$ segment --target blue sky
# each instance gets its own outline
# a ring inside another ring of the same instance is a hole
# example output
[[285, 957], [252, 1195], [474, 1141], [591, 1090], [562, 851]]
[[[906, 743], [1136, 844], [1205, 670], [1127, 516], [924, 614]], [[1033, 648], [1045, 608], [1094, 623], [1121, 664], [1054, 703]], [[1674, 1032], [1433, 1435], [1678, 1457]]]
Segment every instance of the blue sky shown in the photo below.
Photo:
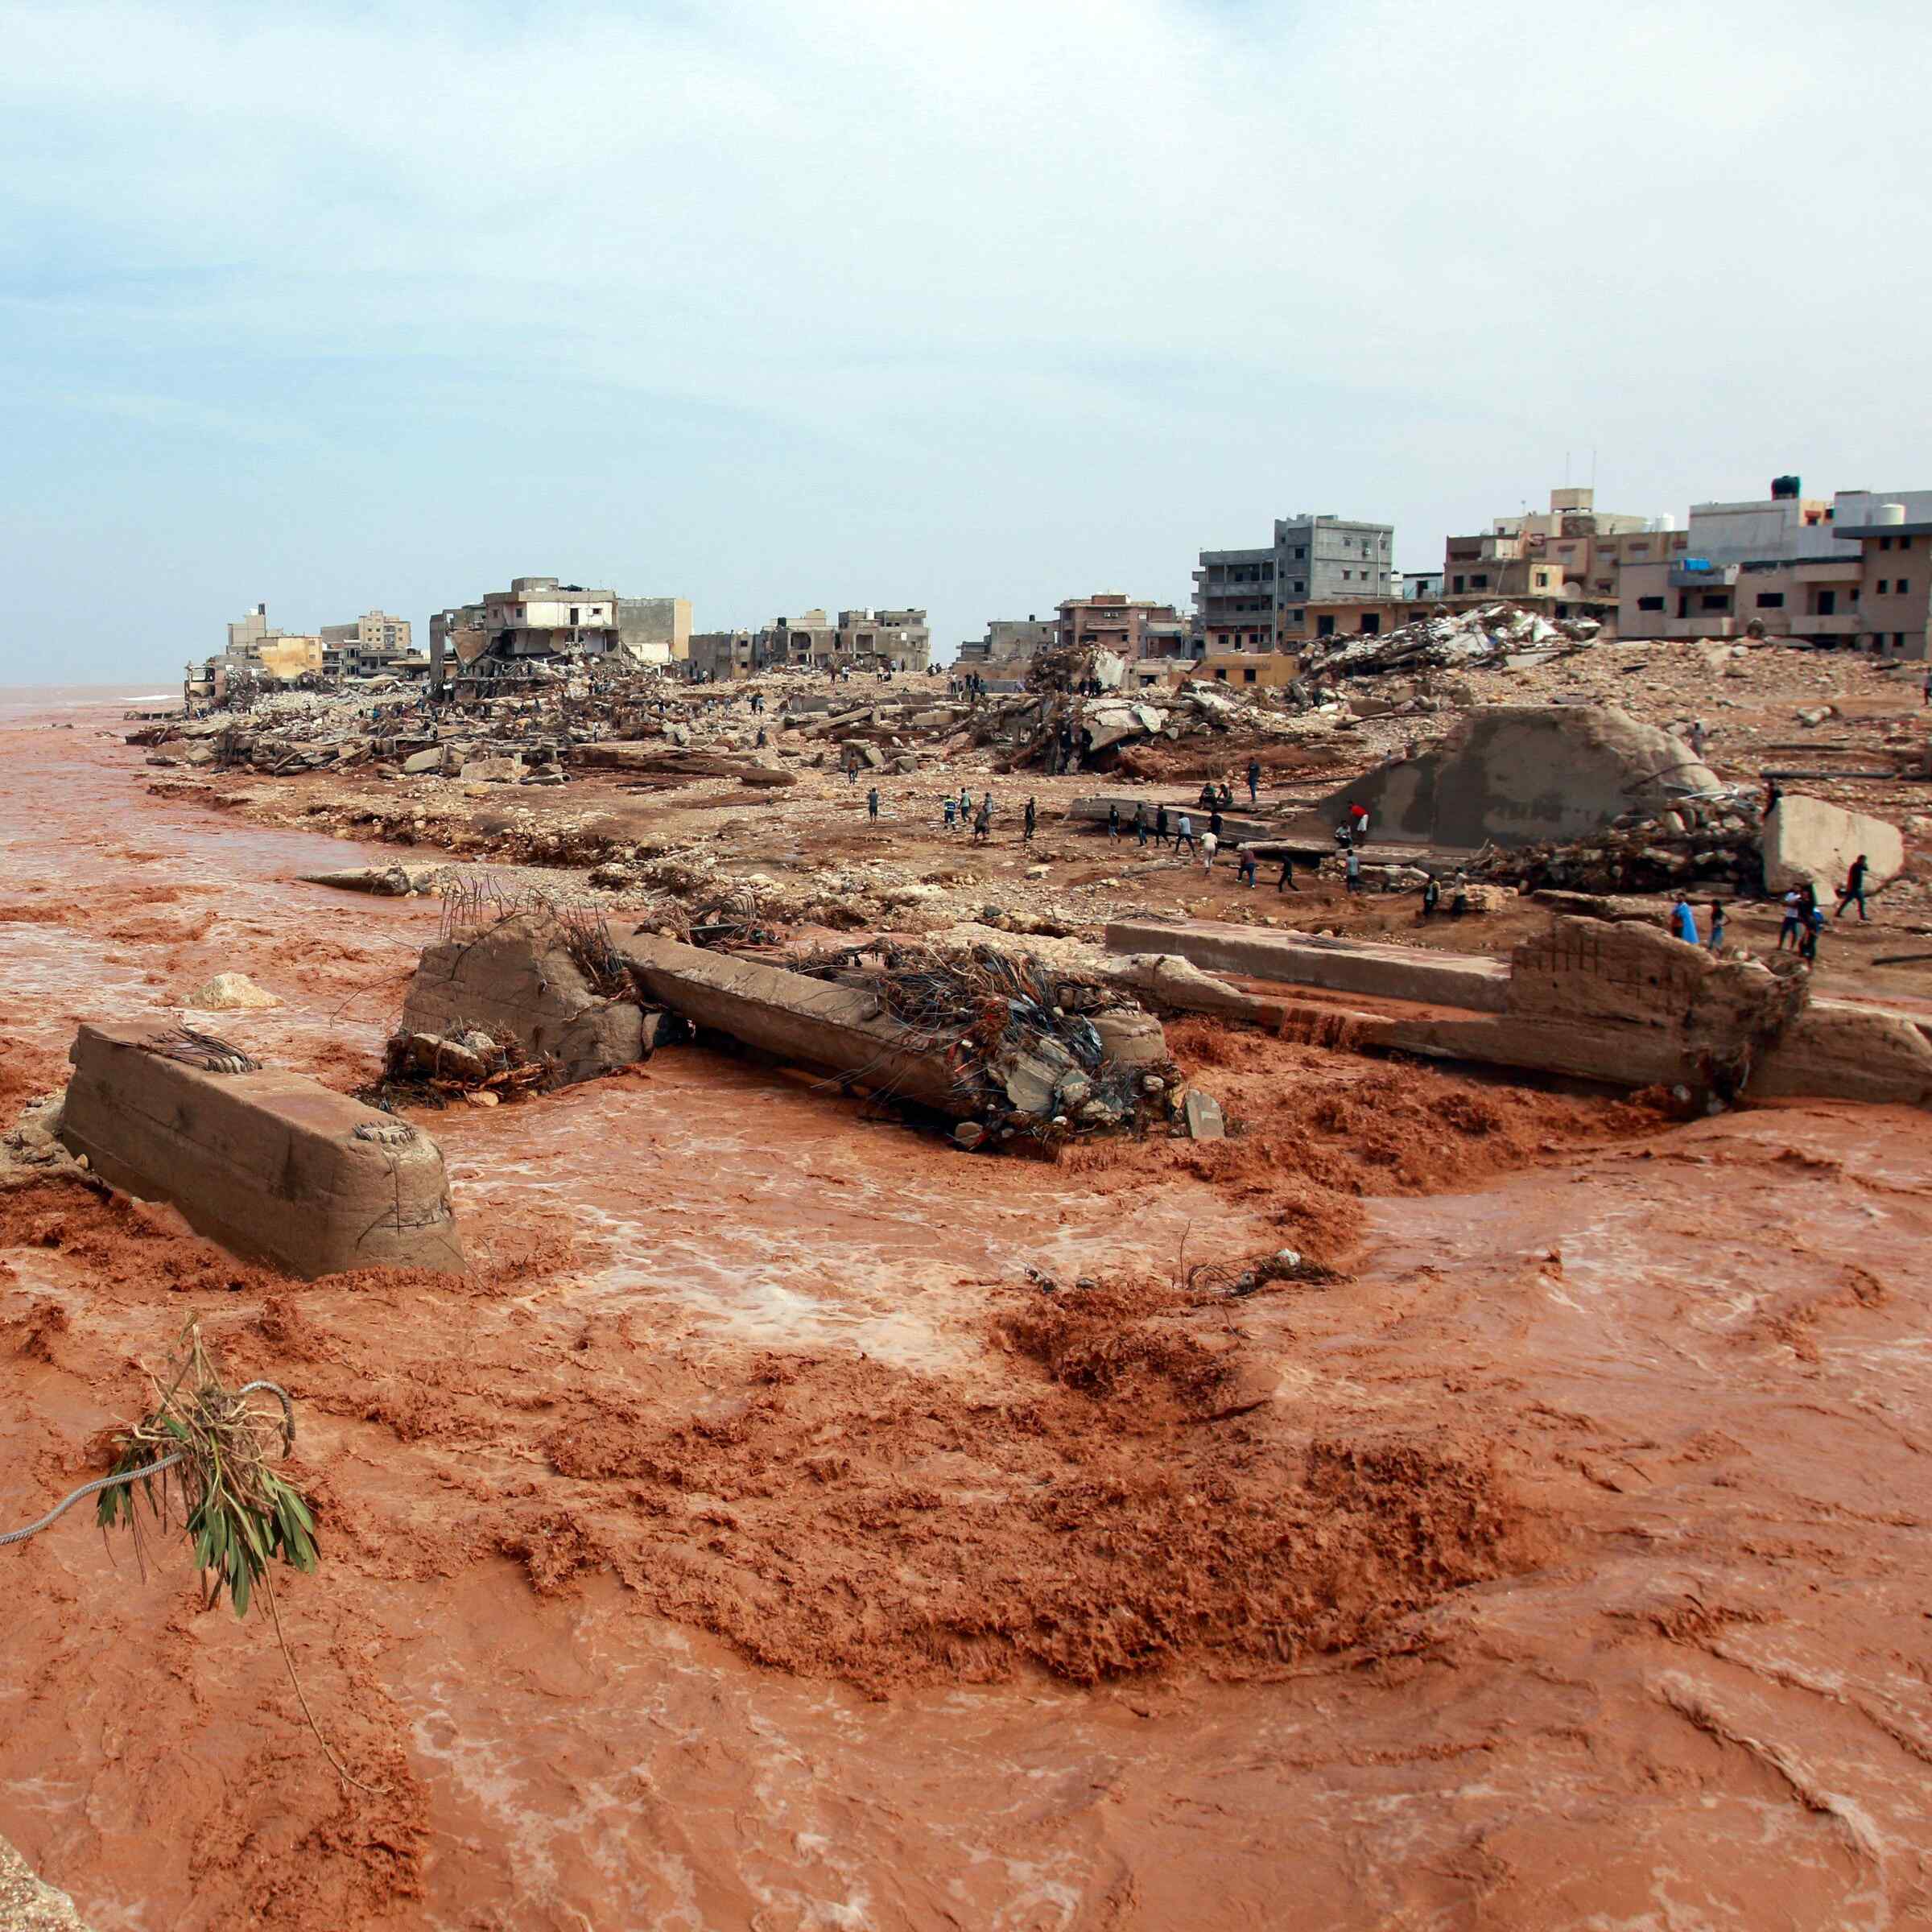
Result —
[[1532, 6], [1510, 1], [723, 0], [694, 6], [155, 6], [14, 0], [0, 88], [0, 553], [14, 596], [0, 683], [173, 675], [255, 600], [294, 630], [383, 607], [415, 618], [529, 572], [692, 598], [703, 629], [818, 605], [925, 604], [941, 646], [1097, 587], [1185, 600], [1199, 547], [1265, 541], [1273, 516], [1310, 508], [1393, 520], [1405, 567], [1439, 560], [1442, 539], [1595, 473], [1605, 507], [1681, 515], [1691, 499], [1752, 495], [1788, 469], [1815, 489], [1932, 487], [1924, 75], [1932, 71], [1932, 10], [1917, 0]]

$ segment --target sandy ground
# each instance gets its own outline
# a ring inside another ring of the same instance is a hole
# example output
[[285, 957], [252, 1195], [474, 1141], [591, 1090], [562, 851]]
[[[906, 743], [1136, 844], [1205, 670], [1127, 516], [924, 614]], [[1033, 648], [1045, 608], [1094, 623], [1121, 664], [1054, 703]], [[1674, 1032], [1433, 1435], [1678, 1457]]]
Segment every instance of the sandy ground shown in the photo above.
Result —
[[[298, 1473], [320, 1502], [324, 1563], [280, 1596], [309, 1697], [365, 1792], [338, 1782], [303, 1728], [269, 1627], [204, 1612], [178, 1549], [140, 1572], [78, 1520], [8, 1552], [14, 1630], [0, 1662], [0, 1830], [100, 1928], [262, 1925], [403, 1927], [1908, 1926], [1932, 1924], [1925, 1471], [1932, 1143], [1919, 1117], [1831, 1106], [1763, 1109], [1676, 1127], [1634, 1106], [1370, 1062], [1189, 1022], [1172, 1043], [1245, 1129], [1228, 1142], [1083, 1147], [1058, 1162], [967, 1157], [795, 1075], [696, 1051], [524, 1107], [423, 1117], [448, 1155], [474, 1277], [354, 1276], [301, 1286], [233, 1261], [153, 1210], [57, 1184], [0, 1197], [0, 1526], [93, 1473], [98, 1441], [192, 1313], [237, 1372], [275, 1374], [299, 1400]], [[355, 850], [143, 795], [140, 767], [110, 741], [0, 720], [0, 962], [19, 995], [2, 1025], [7, 1102], [54, 1082], [74, 1019], [154, 1011], [218, 968], [246, 971], [287, 1003], [220, 1024], [253, 1049], [348, 1086], [367, 1067], [435, 908], [335, 897], [287, 879]], [[1335, 1275], [1236, 1298], [1187, 1273], [1293, 1244]]]

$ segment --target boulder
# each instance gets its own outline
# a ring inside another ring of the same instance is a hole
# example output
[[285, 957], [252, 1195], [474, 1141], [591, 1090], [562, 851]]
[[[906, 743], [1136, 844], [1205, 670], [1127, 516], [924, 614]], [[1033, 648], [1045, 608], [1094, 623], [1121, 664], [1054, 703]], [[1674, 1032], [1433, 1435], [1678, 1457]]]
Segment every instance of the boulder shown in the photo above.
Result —
[[1764, 822], [1761, 843], [1766, 890], [1776, 894], [1809, 882], [1821, 899], [1837, 893], [1852, 861], [1862, 852], [1868, 860], [1867, 889], [1876, 889], [1897, 876], [1904, 865], [1904, 842], [1901, 830], [1885, 819], [1853, 812], [1806, 795], [1785, 794]]
[[279, 1007], [281, 999], [262, 989], [242, 975], [232, 972], [218, 974], [199, 989], [188, 1003], [193, 1009], [204, 1011], [262, 1009]]
[[444, 753], [440, 746], [417, 752], [408, 756], [402, 762], [401, 769], [407, 774], [413, 775], [441, 772], [444, 762]]

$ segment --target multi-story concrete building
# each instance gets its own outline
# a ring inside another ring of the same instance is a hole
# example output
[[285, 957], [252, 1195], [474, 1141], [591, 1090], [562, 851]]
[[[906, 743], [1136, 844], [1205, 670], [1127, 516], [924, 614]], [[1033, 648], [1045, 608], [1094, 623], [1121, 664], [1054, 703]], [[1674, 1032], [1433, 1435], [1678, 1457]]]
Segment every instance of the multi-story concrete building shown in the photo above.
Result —
[[1059, 606], [1054, 641], [1058, 646], [1098, 647], [1130, 662], [1146, 655], [1150, 641], [1160, 643], [1163, 648], [1154, 654], [1173, 654], [1175, 636], [1184, 638], [1189, 626], [1173, 605], [1128, 597], [1125, 593], [1109, 591], [1063, 601]]
[[1195, 577], [1199, 626], [1207, 652], [1285, 648], [1311, 634], [1308, 605], [1397, 600], [1399, 593], [1393, 561], [1393, 526], [1309, 513], [1274, 521], [1273, 544], [1267, 548], [1201, 552]]
[[411, 621], [378, 610], [368, 613], [353, 622], [324, 625], [320, 631], [325, 676], [361, 678], [406, 667], [412, 658]]
[[534, 576], [514, 579], [509, 591], [489, 593], [481, 602], [434, 613], [431, 621], [430, 675], [432, 690], [440, 691], [452, 683], [474, 688], [506, 679], [528, 678], [537, 664], [573, 660], [597, 663], [619, 649], [616, 592], [561, 583], [555, 577]]
[[1022, 674], [1037, 651], [1051, 647], [1058, 637], [1058, 619], [1042, 620], [1030, 613], [1026, 620], [990, 620], [984, 638], [962, 642], [956, 656], [956, 667], [990, 676]]
[[1637, 555], [1647, 555], [1657, 539], [1666, 535], [1667, 519], [1598, 510], [1591, 488], [1566, 488], [1550, 491], [1549, 510], [1496, 518], [1487, 532], [1447, 539], [1443, 569], [1435, 600], [1468, 605], [1501, 599], [1521, 602], [1556, 617], [1608, 613], [1619, 600], [1619, 575], [1626, 544], [1636, 544]]
[[1840, 492], [1832, 501], [1802, 497], [1797, 478], [1778, 478], [1768, 498], [1693, 505], [1687, 532], [1678, 533], [1667, 557], [1623, 560], [1618, 617], [1619, 635], [1625, 638], [1728, 638], [1755, 630], [1765, 636], [1843, 643], [1899, 658], [1926, 655], [1927, 591], [1932, 579], [1932, 491]]
[[686, 660], [691, 678], [701, 682], [716, 682], [747, 675], [766, 667], [757, 657], [761, 634], [743, 630], [691, 634]]
[[689, 600], [678, 597], [619, 598], [616, 601], [620, 642], [625, 654], [639, 663], [668, 664], [683, 662], [688, 658], [691, 630], [691, 605]]

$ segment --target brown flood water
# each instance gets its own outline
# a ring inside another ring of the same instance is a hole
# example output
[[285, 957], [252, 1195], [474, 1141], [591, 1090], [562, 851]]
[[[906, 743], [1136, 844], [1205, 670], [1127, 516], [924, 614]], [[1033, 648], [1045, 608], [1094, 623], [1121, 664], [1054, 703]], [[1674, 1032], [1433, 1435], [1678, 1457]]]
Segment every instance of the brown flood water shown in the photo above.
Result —
[[[698, 1051], [525, 1107], [423, 1117], [449, 1158], [476, 1278], [354, 1276], [301, 1286], [229, 1261], [156, 1212], [44, 1187], [0, 1203], [0, 1529], [27, 1520], [93, 1470], [96, 1433], [140, 1403], [140, 1375], [192, 1312], [236, 1368], [282, 1379], [299, 1402], [299, 1472], [323, 1504], [324, 1567], [281, 1586], [282, 1612], [311, 1702], [367, 1792], [341, 1785], [305, 1732], [268, 1625], [201, 1612], [178, 1544], [159, 1546], [144, 1577], [76, 1514], [0, 1563], [12, 1587], [0, 1663], [0, 1830], [99, 1927], [848, 1928], [1352, 1927], [1642, 1929], [1932, 1926], [1927, 1455], [1932, 1450], [1932, 1143], [1923, 1117], [1847, 1108], [1777, 1108], [1667, 1129], [1640, 1114], [1187, 1026], [1175, 1045], [1251, 1129], [1224, 1148], [1129, 1147], [1049, 1164], [965, 1157], [803, 1080]], [[56, 1083], [76, 1020], [165, 1011], [217, 970], [244, 970], [287, 1004], [218, 1023], [255, 1051], [352, 1085], [390, 1022], [435, 908], [332, 895], [290, 875], [388, 857], [149, 798], [112, 704], [0, 698], [0, 1113]], [[1344, 1265], [1337, 1282], [1227, 1302], [1175, 1292], [1176, 1260], [1231, 1259], [1289, 1241]]]

